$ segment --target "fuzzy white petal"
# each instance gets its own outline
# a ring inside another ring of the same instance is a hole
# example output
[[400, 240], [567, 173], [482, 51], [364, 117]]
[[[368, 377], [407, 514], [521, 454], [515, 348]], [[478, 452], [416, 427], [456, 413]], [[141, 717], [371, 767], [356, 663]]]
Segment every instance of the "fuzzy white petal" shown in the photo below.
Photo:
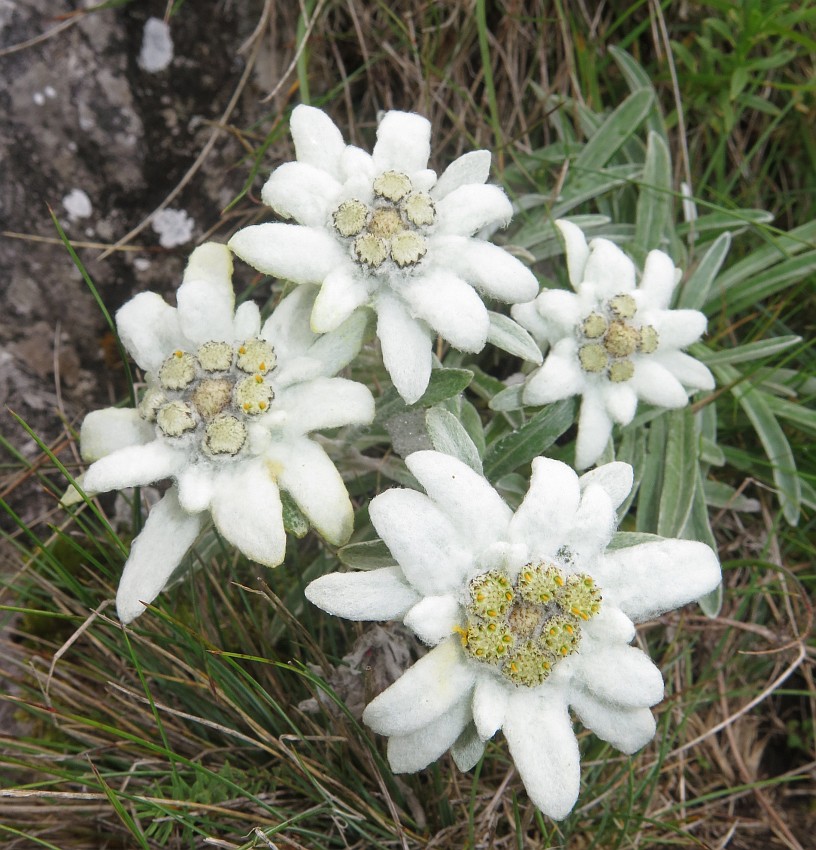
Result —
[[261, 324], [261, 317], [259, 307], [252, 301], [246, 301], [239, 305], [235, 312], [232, 335], [229, 339], [231, 340], [242, 341], [259, 336]]
[[592, 388], [585, 391], [580, 409], [575, 465], [579, 469], [583, 469], [591, 465], [600, 457], [607, 445], [612, 429], [612, 422], [606, 410], [601, 393]]
[[219, 471], [211, 506], [213, 520], [220, 533], [250, 559], [269, 567], [276, 566], [282, 562], [285, 554], [285, 537], [280, 496], [277, 484], [264, 460], [258, 459], [253, 461], [247, 461]]
[[672, 295], [678, 281], [677, 271], [671, 258], [662, 251], [652, 250], [647, 256], [642, 277], [639, 288], [646, 298], [649, 307], [664, 309], [668, 308], [671, 301]]
[[468, 184], [484, 184], [489, 177], [491, 162], [491, 153], [486, 150], [477, 150], [466, 153], [455, 160], [448, 166], [439, 178], [431, 193], [434, 200], [439, 200], [458, 187]]
[[465, 698], [458, 701], [443, 714], [427, 725], [406, 735], [396, 735], [389, 738], [387, 749], [387, 755], [390, 766], [395, 773], [411, 773], [421, 770], [440, 757], [454, 744], [470, 720], [469, 700]]
[[271, 410], [281, 409], [286, 411], [286, 431], [299, 436], [317, 430], [353, 424], [370, 424], [374, 417], [374, 399], [367, 387], [360, 383], [342, 378], [319, 378], [279, 390]]
[[479, 736], [473, 724], [469, 723], [451, 748], [451, 755], [458, 769], [463, 772], [471, 770], [483, 756], [485, 749], [485, 744]]
[[511, 693], [493, 675], [479, 676], [473, 695], [472, 708], [473, 718], [479, 735], [482, 740], [489, 740], [504, 724]]
[[475, 679], [475, 674], [470, 664], [465, 663], [458, 636], [440, 644], [420, 659], [393, 684], [371, 702], [364, 711], [363, 721], [376, 732], [386, 735], [406, 735], [424, 727], [444, 714], [470, 693]]
[[608, 297], [621, 293], [629, 292], [635, 288], [635, 268], [633, 262], [617, 245], [606, 239], [594, 239], [590, 244], [590, 254], [584, 270], [584, 280], [595, 283], [598, 294]]
[[580, 783], [580, 768], [578, 744], [574, 734], [565, 702], [558, 698], [545, 701], [530, 693], [514, 695], [510, 700], [503, 729], [510, 751], [531, 801], [547, 816], [559, 820], [567, 816], [577, 800]]
[[278, 355], [278, 359], [286, 361], [305, 354], [319, 337], [309, 329], [309, 317], [319, 290], [312, 286], [299, 286], [278, 304], [261, 329], [261, 337], [273, 344]]
[[444, 234], [469, 236], [489, 225], [506, 226], [512, 217], [512, 205], [503, 190], [499, 187], [491, 184], [485, 185], [468, 184], [459, 187], [440, 199], [436, 206], [438, 218], [437, 233]]
[[609, 496], [615, 509], [619, 507], [630, 493], [633, 485], [634, 475], [632, 466], [624, 462], [618, 461], [602, 465], [582, 475], [579, 480], [581, 490], [585, 489], [591, 484], [596, 484], [602, 487]]
[[370, 518], [375, 528], [403, 570], [409, 582], [423, 595], [441, 594], [458, 589], [465, 577], [471, 561], [468, 551], [456, 529], [442, 511], [425, 495], [414, 490], [391, 489], [375, 497], [369, 505]]
[[187, 456], [185, 452], [172, 448], [162, 441], [156, 440], [143, 445], [129, 446], [117, 450], [94, 462], [85, 473], [84, 488], [88, 493], [98, 493], [130, 487], [147, 485], [176, 475], [187, 464]]
[[353, 311], [369, 301], [369, 292], [363, 281], [355, 276], [349, 266], [340, 266], [329, 273], [324, 281], [317, 298], [310, 318], [312, 330], [319, 334], [334, 330], [351, 315]]
[[611, 419], [621, 425], [629, 424], [635, 416], [638, 400], [636, 392], [626, 383], [615, 383], [609, 382], [602, 385], [601, 392], [605, 407]]
[[322, 283], [331, 270], [341, 264], [351, 261], [336, 239], [328, 232], [322, 229], [291, 224], [267, 223], [249, 226], [238, 231], [229, 241], [229, 246], [237, 256], [261, 272], [299, 283]]
[[606, 597], [637, 623], [695, 600], [717, 587], [721, 579], [720, 565], [714, 552], [706, 545], [695, 541], [660, 540], [606, 553], [599, 579]]
[[575, 327], [580, 321], [582, 317], [582, 306], [580, 300], [574, 293], [558, 289], [544, 289], [535, 301], [537, 311], [546, 324], [549, 330], [548, 336], [552, 339], [556, 339], [568, 333], [573, 333]]
[[420, 191], [429, 192], [435, 185], [437, 181], [437, 175], [434, 170], [426, 168], [412, 173], [411, 178], [412, 187], [416, 191]]
[[367, 329], [369, 313], [363, 310], [354, 313], [350, 316], [338, 327], [332, 331], [321, 335], [311, 344], [308, 350], [308, 355], [320, 364], [320, 374], [327, 376], [332, 376], [351, 362], [360, 350]]
[[564, 241], [566, 254], [568, 273], [571, 284], [575, 289], [584, 279], [584, 272], [590, 252], [589, 247], [583, 233], [579, 227], [567, 220], [557, 220], [555, 223]]
[[426, 596], [421, 600], [405, 615], [403, 622], [425, 643], [429, 645], [436, 645], [453, 633], [454, 627], [459, 626], [462, 618], [462, 610], [456, 599], [449, 595]]
[[688, 402], [688, 395], [679, 380], [653, 357], [641, 357], [636, 361], [634, 374], [629, 383], [640, 399], [656, 406], [670, 408], [679, 408], [685, 406]]
[[290, 218], [306, 226], [320, 227], [327, 224], [336, 198], [341, 193], [341, 184], [325, 171], [303, 162], [288, 162], [278, 167], [271, 175], [262, 189], [262, 201], [284, 218]]
[[145, 605], [151, 603], [161, 591], [198, 535], [207, 515], [187, 513], [180, 508], [175, 490], [171, 488], [151, 510], [144, 527], [133, 543], [117, 591], [116, 605], [119, 618], [125, 625], [143, 613]]
[[377, 168], [380, 172], [392, 169], [408, 173], [425, 169], [430, 155], [430, 144], [431, 126], [428, 120], [416, 114], [393, 110], [387, 112], [379, 124], [377, 131], [377, 141], [372, 151], [372, 155]]
[[656, 728], [655, 719], [650, 709], [646, 707], [627, 708], [605, 702], [596, 698], [592, 693], [580, 688], [575, 688], [570, 697], [570, 704], [583, 725], [592, 731], [600, 738], [626, 754], [632, 754], [649, 742], [654, 736]]
[[83, 421], [80, 433], [80, 442], [82, 458], [87, 462], [95, 461], [119, 449], [134, 445], [142, 445], [152, 441], [155, 436], [154, 426], [144, 420], [135, 408], [112, 408], [89, 412]]
[[381, 293], [376, 302], [376, 309], [378, 317], [377, 334], [381, 342], [384, 365], [400, 395], [409, 404], [416, 402], [424, 393], [429, 381], [432, 363], [431, 333], [426, 323], [412, 318], [403, 304], [392, 296]]
[[653, 356], [655, 361], [666, 369], [685, 387], [690, 389], [713, 390], [715, 386], [715, 380], [709, 369], [702, 363], [689, 355], [679, 351], [669, 351], [663, 352], [659, 351]]
[[166, 303], [157, 293], [144, 292], [138, 294], [117, 311], [116, 318], [117, 330], [123, 344], [141, 369], [148, 371], [156, 371], [165, 358], [183, 342], [183, 338], [178, 321], [177, 311]]
[[437, 268], [411, 282], [401, 293], [409, 305], [412, 315], [422, 319], [455, 347], [461, 350], [476, 353], [482, 350], [486, 343], [490, 325], [487, 311], [479, 295], [464, 281], [445, 269]]
[[445, 513], [468, 542], [474, 552], [485, 548], [495, 541], [504, 540], [513, 512], [484, 478], [460, 461], [450, 456], [431, 451], [417, 451], [406, 457], [406, 464], [439, 509]]
[[635, 707], [650, 706], [662, 701], [664, 690], [661, 672], [645, 653], [635, 647], [624, 645], [593, 648], [592, 652], [580, 656], [580, 664], [576, 666], [576, 675], [591, 692], [601, 699], [624, 706]]
[[532, 475], [528, 491], [510, 523], [510, 539], [515, 542], [522, 542], [527, 545], [533, 557], [538, 556], [552, 555], [563, 542], [573, 522], [580, 501], [580, 493], [577, 474], [564, 463], [540, 456], [532, 461]]
[[548, 404], [581, 393], [586, 385], [586, 378], [579, 365], [575, 353], [576, 347], [574, 339], [564, 339], [558, 341], [553, 347], [541, 367], [532, 374], [524, 388], [523, 397], [525, 404], [534, 405]]
[[290, 130], [294, 143], [298, 161], [317, 167], [336, 177], [340, 175], [340, 163], [345, 147], [341, 132], [324, 111], [305, 105], [299, 105], [293, 110], [290, 120]]
[[535, 298], [539, 290], [538, 283], [532, 272], [520, 261], [502, 248], [480, 239], [460, 236], [441, 236], [433, 239], [432, 244], [434, 260], [487, 295], [507, 303], [526, 302]]
[[200, 246], [193, 251], [184, 273], [183, 281], [177, 292], [178, 318], [180, 326], [187, 339], [198, 345], [208, 340], [232, 341], [235, 300], [231, 278], [233, 267], [231, 254], [228, 246], [210, 242]]
[[537, 343], [541, 346], [549, 337], [550, 327], [546, 321], [540, 315], [536, 307], [536, 301], [531, 301], [526, 303], [513, 305], [510, 310], [512, 318], [532, 334]]
[[635, 627], [632, 621], [618, 608], [605, 598], [600, 611], [587, 622], [582, 625], [584, 635], [600, 644], [622, 644], [630, 643], [635, 637]]
[[310, 602], [331, 614], [353, 620], [389, 620], [401, 618], [420, 598], [415, 591], [408, 586], [400, 570], [393, 566], [368, 571], [328, 574], [311, 582], [306, 588], [305, 593]]
[[590, 562], [603, 552], [611, 539], [617, 524], [617, 515], [610, 496], [600, 484], [591, 483], [581, 492], [581, 502], [570, 526], [565, 542], [578, 556], [578, 561]]
[[215, 490], [215, 484], [216, 478], [215, 471], [209, 463], [200, 463], [193, 465], [189, 465], [178, 474], [178, 496], [181, 507], [189, 513], [196, 513], [209, 509]]
[[275, 472], [279, 486], [289, 493], [315, 529], [328, 541], [334, 545], [342, 545], [347, 542], [353, 529], [353, 509], [343, 480], [333, 463], [321, 446], [306, 437], [280, 444], [273, 443], [266, 452], [270, 467]]
[[644, 311], [642, 319], [645, 324], [651, 324], [657, 332], [659, 341], [658, 351], [685, 348], [697, 341], [705, 333], [707, 322], [706, 315], [696, 310], [686, 309], [654, 311], [651, 315]]
[[349, 144], [344, 150], [340, 162], [340, 169], [346, 193], [358, 196], [364, 202], [370, 202], [372, 198], [372, 181], [376, 173], [376, 167], [370, 154], [358, 147]]

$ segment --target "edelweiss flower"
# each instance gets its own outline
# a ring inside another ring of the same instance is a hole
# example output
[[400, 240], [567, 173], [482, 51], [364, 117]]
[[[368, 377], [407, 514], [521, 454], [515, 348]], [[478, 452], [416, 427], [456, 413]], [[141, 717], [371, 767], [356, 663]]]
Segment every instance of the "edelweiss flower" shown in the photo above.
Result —
[[551, 346], [543, 366], [531, 375], [522, 395], [525, 404], [542, 405], [575, 395], [582, 395], [575, 463], [580, 470], [594, 463], [607, 445], [614, 421], [624, 426], [633, 420], [639, 398], [658, 407], [681, 408], [689, 402], [686, 388], [712, 390], [715, 379], [704, 365], [680, 350], [697, 341], [706, 329], [706, 317], [696, 309], [669, 310], [672, 294], [681, 276], [668, 255], [655, 249], [648, 254], [640, 283], [636, 288], [635, 265], [615, 244], [603, 239], [594, 239], [589, 246], [579, 228], [567, 221], [556, 221], [566, 245], [568, 272], [575, 294], [560, 290], [545, 290], [532, 303], [513, 306], [512, 317], [531, 332], [541, 346]]
[[462, 155], [439, 177], [427, 167], [430, 150], [430, 123], [416, 114], [391, 111], [380, 122], [372, 155], [344, 143], [340, 131], [321, 110], [299, 105], [293, 112], [290, 124], [298, 161], [277, 167], [262, 190], [262, 199], [279, 214], [299, 224], [267, 223], [240, 230], [229, 243], [235, 253], [260, 271], [300, 283], [323, 284], [311, 317], [311, 329], [320, 333], [334, 329], [360, 306], [367, 305], [376, 310], [385, 366], [402, 397], [412, 404], [426, 389], [432, 365], [432, 329], [462, 351], [479, 352], [490, 334], [490, 318], [477, 290], [507, 303], [529, 301], [539, 290], [532, 272], [502, 249], [474, 236], [483, 227], [508, 224], [512, 214], [511, 204], [499, 186], [485, 185], [490, 169], [490, 153], [483, 150]]
[[117, 593], [117, 610], [123, 623], [135, 619], [160, 592], [203, 527], [209, 512], [219, 532], [251, 559], [272, 567], [282, 562], [286, 545], [279, 488], [285, 489], [324, 538], [338, 545], [348, 540], [354, 519], [344, 482], [324, 450], [307, 436], [313, 430], [372, 421], [373, 397], [364, 385], [332, 376], [358, 352], [366, 324], [363, 317], [353, 317], [334, 332], [318, 338], [308, 330], [308, 316], [315, 296], [314, 287], [301, 287], [282, 302], [262, 327], [258, 307], [249, 301], [235, 309], [231, 254], [226, 246], [209, 242], [193, 251], [177, 294], [177, 310], [155, 293], [140, 293], [117, 312], [117, 326], [123, 343], [147, 377], [147, 389], [137, 409], [110, 408], [88, 414], [80, 431], [83, 459], [93, 462], [81, 481], [86, 492], [97, 493], [171, 479], [175, 482], [151, 512], [141, 533], [133, 543]]
[[390, 736], [387, 756], [395, 772], [419, 771], [450, 748], [460, 769], [468, 769], [480, 759], [486, 742], [501, 728], [531, 800], [545, 813], [560, 820], [574, 805], [579, 789], [579, 751], [568, 708], [597, 736], [630, 754], [652, 739], [656, 725], [649, 707], [663, 699], [662, 673], [642, 651], [629, 645], [635, 634], [634, 623], [694, 600], [718, 585], [720, 568], [713, 550], [698, 542], [660, 539], [626, 548], [607, 550], [616, 525], [616, 509], [632, 487], [632, 469], [627, 463], [610, 463], [580, 477], [565, 464], [541, 457], [533, 461], [532, 484], [515, 514], [486, 480], [459, 461], [437, 452], [421, 451], [408, 456], [407, 465], [428, 494], [393, 488], [372, 500], [369, 515], [399, 566], [322, 577], [307, 586], [306, 597], [330, 613], [358, 620], [400, 619], [433, 649], [369, 704], [362, 718], [376, 732]]

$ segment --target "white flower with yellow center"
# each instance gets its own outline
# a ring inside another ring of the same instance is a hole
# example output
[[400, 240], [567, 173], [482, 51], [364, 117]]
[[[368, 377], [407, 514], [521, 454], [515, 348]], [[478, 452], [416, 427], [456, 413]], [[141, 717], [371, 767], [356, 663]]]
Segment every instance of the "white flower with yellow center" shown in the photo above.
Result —
[[82, 480], [83, 489], [92, 494], [171, 479], [174, 483], [151, 511], [144, 527], [132, 546], [117, 593], [117, 610], [123, 623], [135, 619], [163, 588], [211, 514], [218, 531], [249, 558], [271, 567], [284, 559], [285, 540], [280, 489], [286, 490], [317, 531], [336, 546], [346, 542], [352, 530], [353, 510], [343, 480], [322, 447], [308, 437], [313, 430], [371, 422], [374, 413], [373, 398], [365, 385], [332, 376], [357, 354], [365, 329], [365, 317], [352, 317], [332, 333], [319, 337], [308, 330], [308, 318], [316, 293], [315, 287], [301, 287], [284, 299], [263, 326], [257, 305], [248, 301], [235, 308], [231, 254], [226, 246], [208, 242], [192, 253], [173, 309], [157, 293], [140, 293], [117, 312], [116, 321], [122, 342], [147, 377], [147, 388], [137, 409], [108, 408], [88, 414], [81, 429], [81, 455], [91, 463]]
[[398, 566], [324, 576], [307, 586], [306, 597], [326, 611], [355, 620], [400, 619], [433, 649], [369, 704], [362, 718], [376, 732], [390, 736], [387, 756], [395, 772], [419, 771], [450, 749], [461, 770], [477, 763], [487, 741], [501, 728], [531, 800], [546, 814], [560, 820], [572, 809], [579, 791], [579, 752], [568, 709], [597, 735], [625, 753], [634, 753], [654, 736], [655, 722], [649, 707], [663, 699], [662, 673], [641, 650], [629, 645], [636, 632], [633, 624], [696, 599], [719, 585], [720, 567], [714, 551], [698, 542], [659, 539], [620, 549], [608, 549], [616, 524], [616, 510], [632, 487], [632, 468], [624, 463], [608, 464], [581, 476], [555, 459], [536, 458], [529, 490], [515, 514], [482, 476], [451, 456], [425, 450], [408, 456], [406, 464], [428, 494], [397, 488], [377, 496], [369, 506], [372, 521]]
[[588, 245], [580, 229], [568, 221], [556, 221], [565, 242], [569, 278], [575, 293], [553, 289], [543, 291], [532, 303], [513, 306], [511, 315], [549, 352], [544, 364], [529, 377], [522, 396], [528, 405], [543, 405], [575, 395], [582, 395], [576, 451], [576, 468], [583, 469], [596, 462], [608, 443], [613, 423], [628, 424], [634, 416], [639, 399], [663, 408], [679, 408], [688, 404], [688, 390], [712, 390], [715, 382], [707, 367], [681, 350], [697, 341], [706, 329], [706, 315], [691, 309], [672, 310], [668, 307], [681, 275], [668, 255], [655, 249], [648, 254], [641, 280], [636, 286], [636, 271], [632, 260], [610, 241], [596, 238]]
[[324, 112], [302, 105], [293, 110], [290, 125], [298, 160], [277, 167], [262, 190], [262, 199], [280, 215], [298, 224], [270, 223], [247, 227], [235, 234], [229, 245], [238, 256], [262, 272], [299, 283], [322, 284], [311, 318], [312, 330], [321, 333], [333, 330], [361, 305], [375, 309], [385, 366], [402, 397], [409, 403], [416, 401], [427, 387], [432, 363], [432, 337], [435, 332], [462, 351], [477, 352], [483, 348], [491, 331], [490, 318], [479, 292], [507, 303], [529, 301], [539, 292], [535, 277], [523, 264], [502, 249], [474, 236], [482, 228], [508, 224], [513, 207], [500, 187], [485, 184], [489, 174], [491, 154], [484, 150], [468, 153], [453, 162], [439, 178], [427, 165], [430, 152], [430, 123], [416, 114], [392, 111], [382, 117], [372, 155], [344, 143], [340, 131]]

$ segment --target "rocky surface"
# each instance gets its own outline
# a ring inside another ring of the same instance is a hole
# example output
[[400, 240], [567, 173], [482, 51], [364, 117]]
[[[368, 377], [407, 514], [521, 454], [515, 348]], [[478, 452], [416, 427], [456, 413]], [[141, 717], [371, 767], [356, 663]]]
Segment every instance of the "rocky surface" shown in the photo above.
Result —
[[[261, 4], [235, 4], [205, 0], [184, 6], [170, 22], [174, 56], [167, 69], [149, 73], [139, 62], [146, 20], [164, 15], [166, 2], [137, 2], [91, 14], [77, 4], [48, 0], [0, 0], [0, 232], [0, 408], [0, 434], [32, 460], [40, 452], [6, 410], [15, 410], [48, 444], [59, 440], [65, 429], [60, 419], [75, 427], [88, 410], [123, 397], [123, 372], [104, 318], [57, 236], [48, 211], [50, 205], [78, 251], [111, 314], [138, 290], [153, 289], [172, 296], [192, 244], [220, 223], [221, 211], [241, 188], [249, 168], [240, 162], [245, 150], [230, 132], [221, 133], [200, 170], [169, 206], [178, 213], [138, 233], [125, 248], [103, 256], [101, 248], [119, 241], [161, 204], [197, 158], [235, 90], [246, 63], [239, 49], [256, 25]], [[0, 490], [28, 523], [44, 515], [54, 504], [33, 481], [20, 485], [17, 471], [5, 464]], [[259, 105], [259, 90], [250, 84], [230, 121], [243, 128], [270, 108]], [[50, 36], [26, 45], [47, 32]]]

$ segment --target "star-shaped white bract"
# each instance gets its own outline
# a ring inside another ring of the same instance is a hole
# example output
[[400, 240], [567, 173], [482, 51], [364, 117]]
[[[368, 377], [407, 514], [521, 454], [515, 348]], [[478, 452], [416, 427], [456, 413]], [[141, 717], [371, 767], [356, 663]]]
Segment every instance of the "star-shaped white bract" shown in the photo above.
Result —
[[523, 264], [501, 248], [473, 235], [484, 228], [508, 224], [513, 207], [500, 187], [487, 184], [491, 155], [483, 150], [468, 153], [453, 162], [439, 178], [428, 167], [431, 127], [427, 120], [415, 114], [391, 111], [382, 118], [372, 154], [344, 143], [340, 131], [323, 111], [300, 105], [293, 111], [290, 124], [298, 159], [276, 168], [263, 189], [262, 199], [279, 214], [298, 223], [265, 223], [240, 230], [228, 243], [237, 255], [262, 272], [299, 283], [317, 283], [322, 285], [311, 316], [311, 329], [321, 333], [334, 329], [363, 304], [375, 309], [385, 366], [401, 396], [411, 404], [426, 390], [432, 365], [432, 338], [435, 331], [461, 351], [479, 352], [488, 340], [490, 319], [479, 292], [507, 303], [530, 301], [538, 292], [537, 280]]
[[715, 382], [707, 367], [681, 350], [697, 341], [706, 329], [706, 318], [702, 312], [688, 309], [673, 310], [668, 307], [681, 275], [668, 255], [655, 249], [649, 253], [638, 285], [633, 261], [609, 240], [595, 239], [588, 245], [581, 230], [569, 221], [556, 221], [565, 242], [569, 277], [575, 293], [553, 289], [543, 291], [533, 302], [512, 307], [513, 318], [530, 332], [538, 343], [549, 352], [544, 364], [531, 375], [522, 394], [525, 404], [542, 405], [576, 395], [582, 396], [576, 451], [576, 468], [583, 469], [596, 462], [608, 443], [613, 423], [628, 424], [634, 417], [638, 399], [663, 408], [681, 408], [688, 403], [688, 390], [712, 390]]
[[314, 430], [371, 422], [374, 411], [373, 398], [365, 385], [332, 376], [358, 353], [365, 329], [365, 317], [353, 316], [331, 333], [318, 337], [309, 330], [308, 320], [317, 288], [301, 287], [284, 299], [263, 326], [257, 305], [248, 301], [235, 308], [231, 253], [226, 246], [209, 242], [193, 251], [177, 294], [177, 309], [152, 292], [140, 293], [117, 312], [117, 326], [122, 342], [147, 377], [147, 389], [137, 409], [109, 408], [88, 414], [80, 432], [83, 459], [93, 461], [82, 479], [83, 489], [92, 494], [171, 479], [173, 484], [151, 511], [128, 556], [117, 594], [117, 610], [123, 623], [135, 619], [163, 588], [210, 516], [220, 533], [252, 560], [273, 567], [284, 559], [285, 540], [280, 489], [286, 490], [315, 528], [332, 544], [344, 544], [352, 531], [353, 510], [341, 476], [321, 446], [307, 436]]
[[433, 649], [369, 704], [362, 718], [376, 732], [390, 736], [387, 755], [395, 772], [412, 772], [423, 768], [449, 749], [461, 769], [468, 769], [480, 759], [486, 742], [501, 728], [531, 800], [545, 813], [560, 820], [573, 808], [580, 787], [579, 752], [568, 709], [597, 735], [625, 753], [634, 753], [654, 736], [655, 722], [649, 707], [663, 699], [662, 673], [641, 650], [631, 646], [636, 623], [696, 599], [719, 585], [720, 567], [714, 551], [699, 542], [658, 539], [626, 548], [608, 549], [617, 522], [616, 511], [632, 487], [632, 468], [623, 462], [604, 465], [580, 477], [562, 462], [543, 458], [534, 459], [530, 488], [515, 514], [482, 476], [451, 456], [424, 450], [407, 457], [407, 465], [427, 493], [395, 488], [376, 497], [369, 506], [371, 519], [398, 565], [369, 571], [328, 574], [307, 586], [307, 598], [328, 612], [356, 620], [400, 619]]

